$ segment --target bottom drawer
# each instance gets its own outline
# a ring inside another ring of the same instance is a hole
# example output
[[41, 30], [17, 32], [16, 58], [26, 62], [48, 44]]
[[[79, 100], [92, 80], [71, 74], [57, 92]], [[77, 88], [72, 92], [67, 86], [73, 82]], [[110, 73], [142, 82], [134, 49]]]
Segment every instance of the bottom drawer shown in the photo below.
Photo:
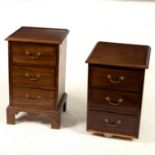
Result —
[[36, 107], [44, 109], [55, 109], [56, 105], [56, 92], [54, 91], [43, 90], [37, 89], [23, 88], [17, 87], [13, 87], [12, 90], [12, 104], [18, 106], [24, 106], [34, 108], [32, 107], [36, 108]]
[[107, 133], [123, 135], [135, 137], [138, 137], [139, 124], [138, 117], [133, 116], [129, 115], [126, 115], [113, 113], [98, 111], [89, 111], [88, 114], [88, 130], [103, 132]]

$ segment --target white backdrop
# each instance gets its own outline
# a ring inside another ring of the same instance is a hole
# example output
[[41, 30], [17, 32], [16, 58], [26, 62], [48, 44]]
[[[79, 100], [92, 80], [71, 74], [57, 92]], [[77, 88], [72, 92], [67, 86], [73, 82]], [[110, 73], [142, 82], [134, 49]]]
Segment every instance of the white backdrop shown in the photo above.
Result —
[[[127, 154], [144, 154], [155, 155], [155, 100], [155, 79], [154, 81], [155, 73], [155, 1], [133, 0], [81, 0], [74, 1], [72, 0], [0, 0], [0, 85], [0, 155], [23, 155], [32, 154], [43, 155], [41, 154], [50, 155], [52, 154], [57, 155], [61, 154], [76, 155], [87, 154], [91, 155], [98, 154], [120, 155]], [[21, 26], [31, 26], [61, 28], [66, 28], [70, 30], [68, 37], [66, 81], [66, 91], [68, 94], [68, 107], [67, 112], [62, 115], [62, 126], [60, 130], [56, 130], [50, 129], [50, 123], [48, 119], [44, 118], [33, 118], [26, 116], [23, 117], [17, 121], [16, 125], [6, 125], [6, 108], [9, 102], [8, 87], [8, 66], [7, 43], [4, 39]], [[130, 141], [100, 137], [86, 132], [86, 113], [87, 81], [87, 66], [84, 62], [94, 46], [99, 41], [122, 42], [127, 43], [142, 44], [146, 44], [150, 45], [152, 49], [149, 69], [146, 73], [142, 111], [140, 131], [140, 137], [138, 140]]]

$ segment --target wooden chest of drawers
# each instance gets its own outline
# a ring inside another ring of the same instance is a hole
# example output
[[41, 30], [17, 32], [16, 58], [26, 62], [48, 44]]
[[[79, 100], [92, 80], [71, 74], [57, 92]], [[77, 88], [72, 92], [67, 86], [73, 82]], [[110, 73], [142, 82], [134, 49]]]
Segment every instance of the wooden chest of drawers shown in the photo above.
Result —
[[15, 115], [20, 111], [37, 114], [44, 113], [48, 115], [51, 118], [52, 128], [60, 128], [60, 121], [61, 111], [64, 110], [65, 112], [67, 98], [67, 94], [65, 92], [65, 77], [66, 55], [66, 45], [68, 30], [64, 29], [41, 28], [31, 27], [22, 27], [7, 38], [9, 47], [8, 46], [9, 54], [9, 83], [10, 99], [10, 103], [7, 109], [7, 124], [15, 124]]
[[139, 132], [140, 117], [141, 111], [142, 101], [143, 87], [145, 68], [148, 68], [150, 53], [150, 47], [145, 45], [137, 45], [116, 43], [102, 42], [98, 42], [95, 47], [86, 61], [89, 65], [88, 66], [88, 95], [87, 118], [87, 130], [90, 131], [105, 134], [109, 134], [113, 136], [116, 136], [128, 138], [138, 138]]

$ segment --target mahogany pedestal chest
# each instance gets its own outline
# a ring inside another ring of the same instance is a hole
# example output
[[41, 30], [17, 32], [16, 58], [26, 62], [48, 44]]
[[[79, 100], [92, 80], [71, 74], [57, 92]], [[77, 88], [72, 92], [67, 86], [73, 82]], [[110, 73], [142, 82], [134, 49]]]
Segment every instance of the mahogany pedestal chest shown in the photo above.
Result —
[[117, 136], [127, 138], [138, 138], [142, 101], [143, 87], [145, 68], [148, 68], [150, 52], [150, 47], [145, 45], [139, 45], [127, 44], [104, 42], [98, 42], [90, 55], [86, 61], [88, 64], [88, 95], [87, 118], [87, 130], [97, 133], [101, 133], [107, 135]]
[[67, 39], [66, 37], [69, 31], [65, 29], [42, 28], [30, 27], [22, 27], [15, 32], [6, 39], [8, 41], [9, 61], [9, 83], [10, 103], [7, 109], [7, 124], [15, 124], [15, 115], [19, 112], [25, 112], [35, 114], [39, 114], [43, 113], [48, 115], [51, 119], [52, 128], [60, 128], [60, 122], [61, 110], [65, 111], [66, 107], [67, 95], [65, 92], [65, 77], [66, 55], [66, 44]]

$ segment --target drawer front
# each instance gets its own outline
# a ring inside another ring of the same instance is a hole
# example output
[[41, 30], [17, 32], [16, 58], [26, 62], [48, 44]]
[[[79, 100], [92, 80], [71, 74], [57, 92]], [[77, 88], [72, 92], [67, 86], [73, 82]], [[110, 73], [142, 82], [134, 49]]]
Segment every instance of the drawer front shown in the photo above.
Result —
[[42, 65], [55, 66], [56, 64], [56, 53], [57, 49], [56, 46], [48, 45], [35, 44], [27, 43], [22, 43], [12, 42], [10, 48], [12, 52], [12, 62], [16, 64], [20, 64], [29, 65], [33, 64], [34, 65]]
[[15, 66], [13, 67], [12, 68], [11, 76], [12, 84], [14, 85], [30, 87], [42, 88], [49, 89], [56, 88], [56, 81], [55, 74], [55, 70], [49, 69], [36, 68], [20, 67]]
[[127, 113], [130, 114], [138, 114], [140, 110], [141, 102], [141, 98], [140, 94], [136, 93], [127, 92], [119, 91], [104, 90], [98, 89], [90, 89], [89, 94], [89, 102], [92, 108], [101, 109], [113, 112]]
[[107, 133], [120, 134], [130, 136], [138, 137], [138, 130], [139, 126], [138, 121], [138, 117], [136, 117], [128, 115], [118, 114], [105, 112], [97, 111], [91, 111], [89, 112], [89, 116], [88, 123], [89, 121], [88, 130], [94, 130]]
[[99, 87], [99, 88], [103, 87], [116, 88], [126, 90], [136, 91], [140, 91], [141, 90], [141, 86], [143, 78], [143, 72], [144, 71], [134, 70], [116, 69], [118, 68], [114, 69], [110, 67], [101, 67], [91, 66], [90, 68], [90, 72], [89, 79], [91, 88], [92, 87]]
[[12, 90], [12, 104], [18, 106], [25, 106], [33, 108], [34, 107], [38, 108], [47, 109], [52, 110], [50, 109], [55, 109], [56, 105], [56, 92], [54, 91], [50, 91], [37, 89], [23, 88], [17, 87], [13, 87]]

